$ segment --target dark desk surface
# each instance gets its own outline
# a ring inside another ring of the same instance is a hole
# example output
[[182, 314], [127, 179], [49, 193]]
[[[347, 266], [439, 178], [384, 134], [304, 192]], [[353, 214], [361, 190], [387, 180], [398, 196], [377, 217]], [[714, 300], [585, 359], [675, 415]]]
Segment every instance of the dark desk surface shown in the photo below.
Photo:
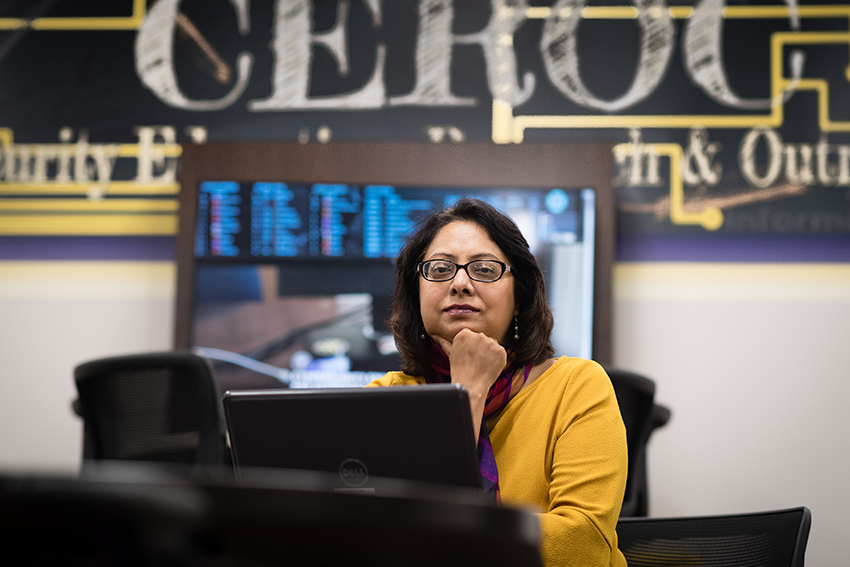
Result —
[[335, 492], [320, 474], [287, 471], [257, 471], [238, 485], [224, 475], [219, 481], [213, 474], [202, 482], [187, 482], [142, 467], [119, 467], [87, 472], [82, 478], [35, 475], [0, 475], [0, 545], [4, 565], [30, 564], [101, 565], [161, 565], [262, 567], [267, 565], [352, 566], [513, 566], [540, 566], [538, 519], [531, 512], [492, 505], [476, 490], [387, 480], [378, 486], [375, 495]]

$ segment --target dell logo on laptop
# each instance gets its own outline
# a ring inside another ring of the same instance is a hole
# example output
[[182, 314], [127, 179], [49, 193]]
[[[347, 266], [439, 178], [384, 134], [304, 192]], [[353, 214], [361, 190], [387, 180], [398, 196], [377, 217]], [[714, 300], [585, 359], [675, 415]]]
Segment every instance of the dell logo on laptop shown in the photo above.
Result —
[[349, 458], [342, 462], [339, 469], [339, 473], [342, 480], [345, 484], [351, 487], [359, 487], [363, 485], [367, 482], [369, 474], [367, 468], [363, 462], [357, 459]]

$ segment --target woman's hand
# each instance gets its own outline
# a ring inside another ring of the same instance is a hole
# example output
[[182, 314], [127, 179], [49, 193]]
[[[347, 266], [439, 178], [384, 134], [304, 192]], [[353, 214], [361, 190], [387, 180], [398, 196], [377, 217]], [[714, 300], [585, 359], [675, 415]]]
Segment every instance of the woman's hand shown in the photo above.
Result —
[[463, 386], [469, 392], [470, 407], [476, 442], [488, 392], [507, 364], [507, 354], [504, 348], [495, 340], [485, 334], [462, 328], [451, 341], [436, 335], [430, 336], [440, 346], [449, 358], [452, 382]]

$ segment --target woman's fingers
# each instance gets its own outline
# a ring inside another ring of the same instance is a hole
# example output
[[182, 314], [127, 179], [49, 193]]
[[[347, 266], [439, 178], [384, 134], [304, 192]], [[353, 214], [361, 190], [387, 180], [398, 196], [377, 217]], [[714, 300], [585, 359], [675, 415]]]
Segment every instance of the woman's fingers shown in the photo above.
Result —
[[472, 380], [476, 382], [486, 382], [492, 384], [507, 364], [507, 354], [504, 348], [495, 340], [485, 334], [464, 329], [457, 333], [452, 341], [438, 335], [431, 335], [432, 340], [439, 345], [449, 358], [453, 379], [457, 378], [461, 381]]
[[477, 385], [488, 389], [506, 366], [507, 358], [506, 351], [498, 342], [484, 334], [464, 329], [457, 334], [452, 342], [448, 343], [449, 350], [441, 343], [450, 360], [452, 379], [464, 385], [469, 389]]

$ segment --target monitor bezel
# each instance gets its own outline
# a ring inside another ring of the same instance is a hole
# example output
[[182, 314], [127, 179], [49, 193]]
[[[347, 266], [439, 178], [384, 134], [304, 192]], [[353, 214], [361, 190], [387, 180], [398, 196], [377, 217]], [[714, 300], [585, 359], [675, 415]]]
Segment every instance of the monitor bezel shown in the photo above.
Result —
[[194, 267], [194, 232], [198, 186], [204, 180], [227, 180], [246, 182], [277, 180], [295, 183], [385, 184], [399, 186], [516, 187], [592, 188], [596, 193], [596, 224], [592, 358], [602, 364], [610, 364], [612, 357], [612, 272], [615, 253], [616, 229], [615, 201], [611, 180], [612, 171], [611, 144], [606, 142], [533, 142], [504, 145], [486, 143], [436, 144], [413, 142], [333, 142], [327, 143], [261, 142], [210, 142], [203, 144], [184, 144], [181, 160], [179, 226], [176, 242], [177, 281], [174, 336], [174, 347], [179, 349], [192, 347], [192, 302]]

